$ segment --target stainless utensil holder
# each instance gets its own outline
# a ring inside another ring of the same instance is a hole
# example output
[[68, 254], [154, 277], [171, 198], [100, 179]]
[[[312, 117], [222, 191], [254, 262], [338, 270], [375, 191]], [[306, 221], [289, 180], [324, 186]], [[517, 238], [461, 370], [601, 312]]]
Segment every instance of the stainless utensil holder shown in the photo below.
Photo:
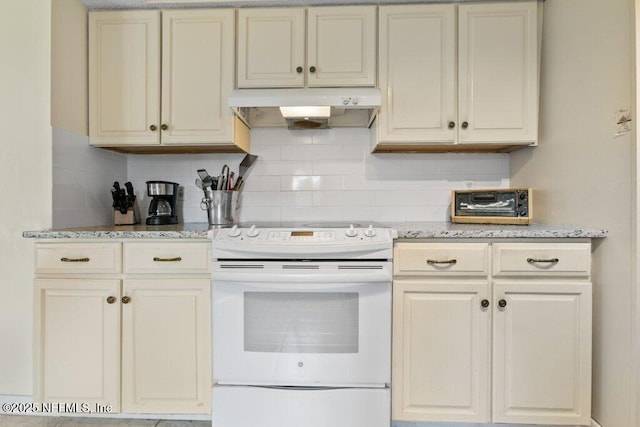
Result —
[[239, 191], [216, 190], [212, 190], [206, 187], [205, 196], [202, 200], [201, 205], [201, 209], [207, 211], [209, 225], [231, 225], [235, 223], [239, 210]]

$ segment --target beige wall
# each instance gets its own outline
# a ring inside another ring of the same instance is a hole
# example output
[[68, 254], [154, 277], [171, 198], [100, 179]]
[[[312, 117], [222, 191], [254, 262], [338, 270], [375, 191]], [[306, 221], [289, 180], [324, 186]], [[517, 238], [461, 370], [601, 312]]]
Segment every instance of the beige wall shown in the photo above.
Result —
[[511, 154], [511, 184], [515, 186], [532, 186], [535, 190], [537, 221], [606, 228], [610, 236], [595, 244], [593, 271], [594, 289], [593, 418], [604, 427], [629, 427], [634, 425], [633, 373], [633, 279], [632, 236], [634, 175], [633, 135], [614, 136], [616, 129], [614, 113], [618, 108], [631, 108], [633, 100], [633, 30], [634, 0], [547, 0], [544, 4], [544, 22], [541, 77], [540, 146]]
[[88, 135], [88, 77], [87, 42], [88, 38], [87, 9], [79, 0], [52, 0], [52, 51], [56, 53], [52, 55], [51, 68], [51, 122], [53, 127], [65, 129], [79, 135]]
[[31, 394], [31, 358], [33, 242], [21, 237], [22, 230], [47, 228], [51, 220], [51, 156], [50, 89], [51, 13], [49, 0], [1, 0], [0, 5], [0, 56], [2, 63], [0, 67], [0, 193], [3, 203], [0, 213], [0, 394]]

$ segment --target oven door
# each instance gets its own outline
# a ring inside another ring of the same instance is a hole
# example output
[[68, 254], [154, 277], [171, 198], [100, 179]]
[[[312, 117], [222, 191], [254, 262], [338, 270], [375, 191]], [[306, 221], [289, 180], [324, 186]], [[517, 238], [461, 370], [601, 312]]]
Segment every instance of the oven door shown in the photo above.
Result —
[[362, 263], [357, 266], [323, 263], [315, 270], [313, 264], [303, 263], [275, 264], [259, 267], [237, 263], [232, 267], [226, 264], [230, 271], [214, 266], [213, 283], [213, 380], [220, 384], [286, 386], [369, 387], [382, 387], [390, 383], [391, 329], [391, 265], [387, 262], [378, 262], [370, 266]]

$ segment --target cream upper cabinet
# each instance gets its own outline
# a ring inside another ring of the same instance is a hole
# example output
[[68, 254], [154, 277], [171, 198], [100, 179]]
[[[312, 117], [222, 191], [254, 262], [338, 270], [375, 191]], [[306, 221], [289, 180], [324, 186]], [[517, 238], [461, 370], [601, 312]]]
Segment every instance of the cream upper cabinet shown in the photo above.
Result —
[[93, 12], [89, 14], [89, 121], [90, 141], [92, 145], [119, 144], [147, 145], [160, 143], [159, 121], [160, 113], [160, 11], [110, 11], [108, 12]]
[[315, 87], [376, 86], [376, 6], [338, 6], [336, 7], [298, 8], [238, 9], [238, 67], [237, 84], [239, 88]]
[[382, 100], [373, 147], [373, 151], [507, 151], [537, 142], [538, 104], [538, 49], [537, 2], [503, 2], [492, 4], [407, 5], [379, 6], [379, 77]]
[[90, 77], [90, 142], [94, 145], [119, 148], [123, 151], [149, 152], [156, 145], [169, 151], [217, 151], [225, 148], [231, 151], [248, 151], [248, 131], [227, 106], [227, 98], [234, 86], [235, 30], [234, 11], [230, 9], [198, 10], [143, 11], [102, 11], [90, 13], [89, 71]]

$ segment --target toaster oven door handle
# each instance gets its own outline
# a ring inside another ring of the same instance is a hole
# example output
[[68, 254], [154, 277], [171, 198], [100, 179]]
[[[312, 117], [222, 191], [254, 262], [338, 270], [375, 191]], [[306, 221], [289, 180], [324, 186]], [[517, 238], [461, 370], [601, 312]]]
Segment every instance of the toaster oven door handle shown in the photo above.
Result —
[[542, 259], [536, 258], [527, 258], [527, 263], [533, 264], [540, 263], [552, 263], [554, 264], [559, 262], [559, 259], [557, 258]]
[[426, 262], [427, 264], [432, 265], [454, 265], [458, 262], [457, 261], [456, 259], [445, 260], [441, 260], [427, 259]]

